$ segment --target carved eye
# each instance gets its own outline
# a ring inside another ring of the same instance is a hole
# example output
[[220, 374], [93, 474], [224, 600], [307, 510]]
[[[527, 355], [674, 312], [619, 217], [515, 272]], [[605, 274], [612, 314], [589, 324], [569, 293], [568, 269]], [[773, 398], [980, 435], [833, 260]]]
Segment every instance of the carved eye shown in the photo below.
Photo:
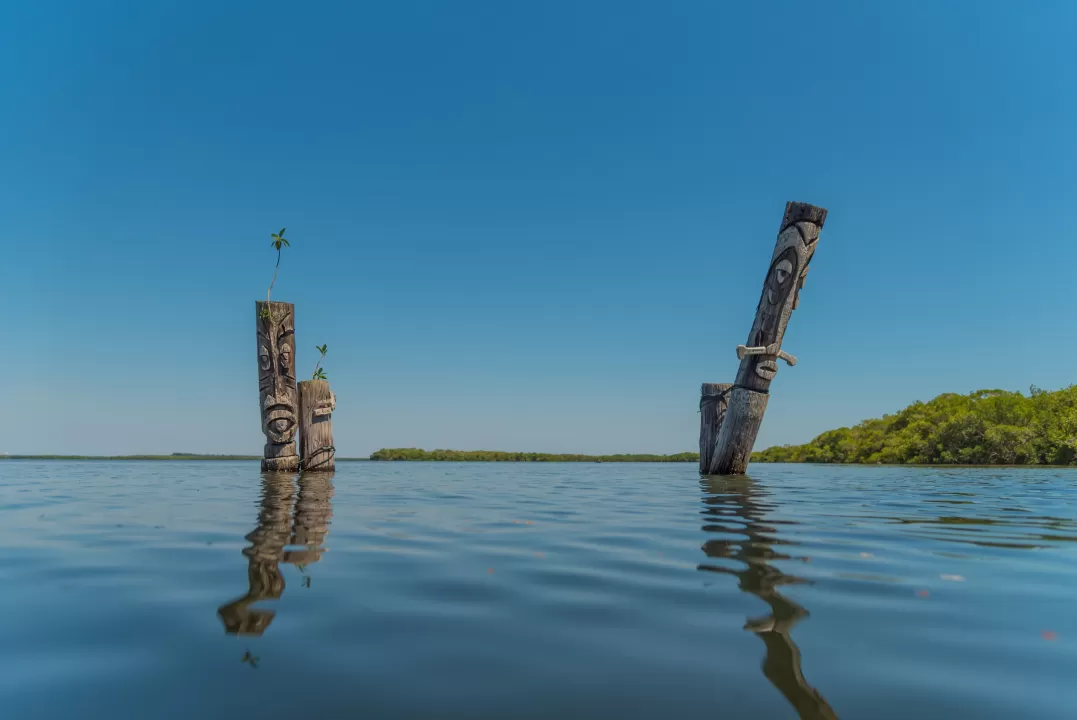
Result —
[[291, 351], [290, 347], [287, 345], [283, 345], [280, 351], [280, 365], [283, 370], [288, 370], [290, 365]]
[[270, 358], [269, 353], [266, 347], [262, 346], [260, 350], [259, 358], [260, 362], [260, 366], [262, 370], [270, 370]]
[[792, 264], [787, 260], [783, 259], [776, 265], [775, 269], [776, 279], [779, 284], [783, 284], [787, 280], [791, 273], [792, 269]]

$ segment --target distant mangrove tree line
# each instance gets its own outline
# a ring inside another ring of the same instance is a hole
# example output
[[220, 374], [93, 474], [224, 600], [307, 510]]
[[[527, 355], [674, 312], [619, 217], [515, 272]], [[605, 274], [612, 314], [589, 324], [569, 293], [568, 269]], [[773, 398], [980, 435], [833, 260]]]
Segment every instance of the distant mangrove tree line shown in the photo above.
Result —
[[444, 450], [440, 449], [429, 451], [412, 448], [380, 449], [371, 455], [370, 459], [376, 461], [472, 461], [495, 462], [698, 462], [698, 453], [687, 452], [673, 455], [638, 454], [596, 455], [490, 451], [481, 450], [473, 451]]
[[981, 390], [967, 395], [943, 394], [928, 402], [917, 402], [894, 414], [864, 421], [853, 427], [830, 430], [803, 445], [773, 447], [753, 454], [753, 462], [869, 463], [898, 464], [1024, 464], [1077, 465], [1077, 385], [1057, 391], [1046, 391], [1033, 387], [1028, 395], [1000, 390]]

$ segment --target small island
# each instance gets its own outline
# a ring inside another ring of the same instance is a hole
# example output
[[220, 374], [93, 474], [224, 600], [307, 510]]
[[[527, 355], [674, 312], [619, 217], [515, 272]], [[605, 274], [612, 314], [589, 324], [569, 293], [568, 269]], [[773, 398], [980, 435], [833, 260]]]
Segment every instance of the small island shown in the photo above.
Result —
[[475, 462], [698, 462], [698, 453], [687, 452], [670, 455], [641, 454], [588, 455], [580, 454], [554, 454], [550, 453], [491, 451], [484, 450], [466, 451], [440, 449], [431, 451], [413, 448], [380, 449], [370, 456], [371, 461], [452, 461]]

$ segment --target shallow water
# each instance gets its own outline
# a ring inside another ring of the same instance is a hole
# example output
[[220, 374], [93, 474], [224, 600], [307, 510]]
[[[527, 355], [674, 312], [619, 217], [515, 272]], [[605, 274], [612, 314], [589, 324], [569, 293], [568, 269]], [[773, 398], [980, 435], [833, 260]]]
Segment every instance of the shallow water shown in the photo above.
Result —
[[567, 717], [668, 718], [1077, 718], [1077, 471], [1052, 469], [958, 470], [753, 465], [751, 478], [699, 480], [692, 465], [344, 463], [332, 479], [261, 476], [254, 462], [4, 462], [0, 474], [0, 718], [26, 718]]

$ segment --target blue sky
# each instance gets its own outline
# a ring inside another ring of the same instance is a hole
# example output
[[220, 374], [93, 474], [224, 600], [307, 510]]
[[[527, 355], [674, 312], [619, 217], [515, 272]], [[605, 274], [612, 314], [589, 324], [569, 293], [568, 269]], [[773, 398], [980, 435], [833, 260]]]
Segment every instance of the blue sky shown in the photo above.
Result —
[[260, 452], [253, 303], [265, 294], [275, 261], [267, 236], [284, 225], [291, 240], [273, 297], [297, 303], [298, 369], [313, 370], [316, 343], [330, 345], [326, 368], [340, 401], [333, 425], [341, 455], [362, 455], [383, 446], [582, 451], [683, 451], [697, 446], [699, 383], [732, 381], [736, 348], [747, 336], [785, 201], [824, 205], [831, 212], [784, 347], [802, 360], [777, 376], [758, 446], [796, 441], [950, 391], [1065, 387], [1077, 380], [1077, 336], [1071, 316], [1077, 248], [1072, 209], [1077, 185], [1077, 68], [1070, 51], [1077, 4], [1065, 2], [521, 2], [278, 3], [37, 1], [0, 8], [0, 298], [6, 343], [0, 361], [0, 452]]

